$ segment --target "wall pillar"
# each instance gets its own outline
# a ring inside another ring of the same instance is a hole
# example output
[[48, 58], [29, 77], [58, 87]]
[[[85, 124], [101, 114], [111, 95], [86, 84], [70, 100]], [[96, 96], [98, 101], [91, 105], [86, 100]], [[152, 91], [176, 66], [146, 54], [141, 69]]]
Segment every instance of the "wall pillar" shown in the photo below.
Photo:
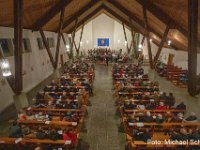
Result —
[[21, 110], [22, 108], [30, 106], [29, 105], [29, 104], [26, 93], [23, 92], [19, 95], [14, 95], [13, 97], [15, 106], [17, 111]]

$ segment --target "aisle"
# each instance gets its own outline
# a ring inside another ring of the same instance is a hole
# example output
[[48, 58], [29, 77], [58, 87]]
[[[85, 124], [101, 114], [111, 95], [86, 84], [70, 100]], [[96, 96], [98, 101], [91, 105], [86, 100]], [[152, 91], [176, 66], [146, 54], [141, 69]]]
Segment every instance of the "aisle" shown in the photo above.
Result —
[[[87, 130], [87, 133], [81, 133], [82, 144], [80, 145], [82, 146], [81, 150], [124, 150], [125, 144], [126, 144], [125, 135], [122, 133], [118, 132], [118, 127], [120, 123], [119, 118], [115, 116], [116, 110], [116, 106], [114, 106], [113, 92], [112, 87], [113, 89], [112, 83], [111, 66], [108, 68], [102, 65], [96, 65], [96, 74], [94, 84], [94, 96], [90, 98], [92, 106], [88, 107], [88, 112], [89, 116], [86, 120], [85, 122]], [[88, 147], [85, 145], [88, 145], [89, 149], [85, 147]]]

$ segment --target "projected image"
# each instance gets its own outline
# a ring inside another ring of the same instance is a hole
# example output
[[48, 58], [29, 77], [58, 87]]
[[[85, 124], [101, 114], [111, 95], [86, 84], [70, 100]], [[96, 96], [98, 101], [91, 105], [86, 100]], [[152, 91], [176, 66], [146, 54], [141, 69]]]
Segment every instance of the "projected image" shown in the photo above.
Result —
[[98, 38], [98, 46], [109, 46], [109, 38]]

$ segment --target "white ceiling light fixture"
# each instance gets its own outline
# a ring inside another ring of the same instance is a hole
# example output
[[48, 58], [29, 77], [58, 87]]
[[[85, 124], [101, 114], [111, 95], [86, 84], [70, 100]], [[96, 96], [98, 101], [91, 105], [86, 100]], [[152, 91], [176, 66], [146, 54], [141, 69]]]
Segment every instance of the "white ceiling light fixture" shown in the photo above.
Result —
[[68, 45], [66, 45], [66, 51], [69, 52], [70, 50], [70, 46]]
[[138, 51], [142, 51], [143, 46], [144, 45], [140, 44], [138, 46]]
[[125, 41], [124, 44], [127, 45], [127, 41]]
[[86, 40], [87, 45], [89, 42], [89, 40]]
[[173, 41], [169, 40], [166, 42], [168, 43], [166, 44], [170, 46], [172, 42]]
[[143, 47], [142, 44], [139, 44], [138, 47], [140, 49]]

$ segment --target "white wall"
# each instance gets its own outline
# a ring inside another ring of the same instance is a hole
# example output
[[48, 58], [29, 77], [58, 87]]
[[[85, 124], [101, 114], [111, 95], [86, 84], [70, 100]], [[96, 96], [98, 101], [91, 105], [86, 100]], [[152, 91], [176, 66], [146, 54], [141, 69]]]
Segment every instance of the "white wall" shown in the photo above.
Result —
[[[125, 52], [127, 51], [127, 48], [125, 44], [125, 38], [122, 24], [118, 23], [120, 22], [114, 21], [114, 47], [112, 47], [116, 50], [122, 49], [124, 53]], [[129, 31], [126, 27], [125, 29], [128, 43], [129, 48], [132, 40], [132, 38], [131, 34], [130, 29]]]
[[[81, 50], [85, 50], [87, 51], [89, 49], [97, 48], [97, 38], [109, 38], [110, 45], [109, 48], [117, 50], [122, 49], [126, 52], [125, 39], [122, 24], [121, 24], [108, 16], [105, 14], [101, 14], [96, 18], [85, 25], [83, 33], [82, 41], [83, 43], [80, 49]], [[79, 29], [76, 33], [75, 39], [75, 43], [78, 45], [80, 38], [81, 29]], [[127, 28], [126, 29], [125, 27], [127, 36], [129, 47], [132, 39], [131, 34], [131, 33]], [[89, 43], [86, 43], [86, 41], [89, 41]]]
[[99, 45], [97, 43], [97, 39], [100, 38], [109, 38], [109, 42], [110, 46], [109, 46], [112, 50], [113, 46], [113, 37], [114, 35], [113, 30], [114, 24], [114, 20], [107, 16], [108, 15], [102, 14], [96, 18], [92, 21], [92, 26], [93, 42], [94, 46], [95, 46]]
[[[25, 70], [26, 74], [23, 75], [23, 92], [27, 92], [30, 90], [46, 78], [53, 73], [53, 68], [48, 55], [45, 49], [41, 50], [39, 50], [37, 42], [37, 37], [41, 37], [39, 33], [40, 32], [33, 32], [30, 30], [23, 30], [23, 38], [28, 38], [30, 39], [31, 47], [32, 52], [23, 54], [23, 73]], [[3, 110], [12, 103], [13, 103], [13, 96], [14, 94], [9, 86], [7, 82], [5, 83], [7, 84], [2, 84], [2, 82], [0, 82], [0, 112]], [[0, 27], [0, 38], [8, 38], [13, 39], [14, 35], [13, 29], [11, 28], [4, 27]], [[44, 32], [47, 38], [48, 37], [53, 37], [54, 39], [55, 46], [56, 46], [57, 40], [57, 34], [56, 34], [52, 32]], [[12, 74], [14, 74], [14, 57], [12, 56], [8, 57], [11, 68]], [[61, 38], [60, 53], [60, 54], [64, 54], [65, 57], [67, 55], [63, 53], [65, 52], [65, 47], [63, 42]], [[53, 57], [55, 58], [55, 47], [51, 48], [51, 49]], [[0, 72], [0, 80], [6, 81], [2, 76], [1, 70]], [[58, 65], [60, 68], [60, 61], [59, 59], [59, 65]], [[32, 72], [31, 67], [33, 67], [33, 71]], [[66, 34], [65, 37], [67, 37]]]
[[[174, 54], [174, 58], [173, 61], [174, 65], [181, 67], [184, 69], [188, 69], [188, 52], [186, 51], [178, 50], [178, 51], [173, 49], [165, 48], [163, 48], [160, 55], [160, 59], [165, 63], [167, 63], [169, 54]], [[158, 46], [153, 43], [151, 43], [152, 55], [155, 56], [157, 52], [158, 48]], [[149, 59], [148, 58], [148, 52], [146, 40], [145, 40], [143, 48], [143, 51], [145, 58]], [[198, 52], [197, 59], [197, 75], [200, 74], [200, 55]], [[140, 42], [141, 40], [143, 36], [140, 36]]]
[[[84, 51], [83, 50], [87, 51], [88, 49], [92, 49], [93, 47], [93, 41], [92, 36], [93, 38], [92, 33], [92, 22], [88, 22], [90, 23], [87, 23], [84, 27], [82, 38], [82, 44], [80, 48], [80, 51]], [[77, 31], [75, 35], [75, 42], [78, 48], [78, 46], [80, 41], [81, 29]]]

